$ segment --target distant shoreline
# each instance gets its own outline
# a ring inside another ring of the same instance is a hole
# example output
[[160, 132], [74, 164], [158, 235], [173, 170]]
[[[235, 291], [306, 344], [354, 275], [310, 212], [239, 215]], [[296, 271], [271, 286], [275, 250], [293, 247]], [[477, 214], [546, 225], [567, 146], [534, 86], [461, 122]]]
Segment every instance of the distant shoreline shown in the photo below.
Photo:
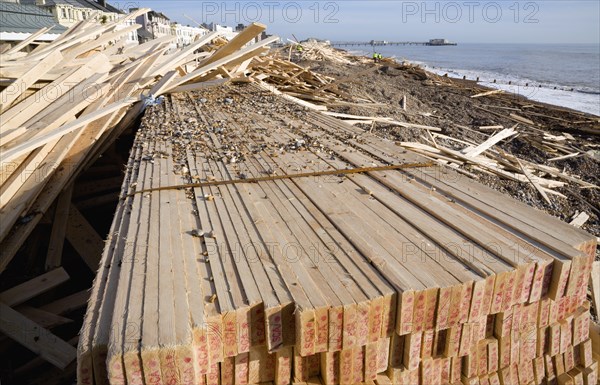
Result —
[[[544, 104], [565, 108], [595, 116], [600, 116], [600, 91], [580, 89], [574, 87], [570, 88], [563, 85], [550, 85], [538, 83], [521, 83], [514, 81], [514, 82], [501, 77], [505, 75], [498, 74], [500, 81], [488, 79], [483, 76], [477, 76], [478, 71], [474, 70], [467, 70], [447, 69], [430, 65], [422, 62], [409, 59], [400, 60], [394, 56], [387, 58], [392, 60], [399, 65], [404, 62], [419, 66], [428, 72], [440, 76], [446, 76], [451, 79], [471, 81], [481, 87], [492, 89], [500, 89], [506, 92], [521, 96], [529, 100]], [[580, 99], [597, 98], [598, 102], [593, 110], [576, 99], [571, 98], [572, 92], [581, 95]], [[370, 58], [367, 52], [363, 55], [357, 55], [356, 51], [331, 46], [333, 48], [342, 52], [351, 57], [358, 59]], [[460, 71], [468, 72], [473, 76], [464, 78]]]

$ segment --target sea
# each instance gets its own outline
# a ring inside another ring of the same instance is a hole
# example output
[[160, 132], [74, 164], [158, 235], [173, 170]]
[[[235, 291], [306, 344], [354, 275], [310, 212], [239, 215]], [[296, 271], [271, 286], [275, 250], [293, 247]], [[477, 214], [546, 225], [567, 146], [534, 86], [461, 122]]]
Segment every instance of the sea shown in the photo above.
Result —
[[[593, 44], [476, 44], [460, 43], [456, 46], [382, 46], [374, 47], [376, 51], [387, 57], [393, 57], [399, 61], [405, 60], [419, 65], [432, 72], [450, 77], [473, 80], [479, 79], [481, 85], [504, 90], [511, 93], [522, 95], [536, 101], [562, 106], [600, 116], [600, 46]], [[372, 56], [373, 46], [346, 48], [352, 53]]]

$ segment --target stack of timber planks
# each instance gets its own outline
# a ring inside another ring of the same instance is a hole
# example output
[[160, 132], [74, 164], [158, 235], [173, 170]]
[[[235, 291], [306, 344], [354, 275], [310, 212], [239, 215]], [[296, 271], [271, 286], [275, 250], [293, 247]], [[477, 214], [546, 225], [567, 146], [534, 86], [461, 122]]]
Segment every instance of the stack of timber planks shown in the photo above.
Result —
[[254, 85], [224, 86], [206, 91], [173, 94], [147, 111], [131, 153], [119, 204], [91, 296], [78, 347], [78, 382], [82, 384], [291, 384], [578, 384], [591, 385], [597, 382], [598, 364], [592, 349], [587, 285], [596, 249], [596, 238], [440, 166], [434, 166], [422, 157], [335, 118], [293, 104]]
[[[48, 329], [73, 321], [59, 316], [72, 307], [84, 306], [86, 299], [85, 291], [52, 306], [52, 311], [28, 307], [27, 301], [63, 284], [73, 275], [60, 268], [64, 241], [68, 239], [91, 271], [97, 272], [104, 242], [102, 238], [72, 203], [72, 197], [85, 196], [86, 190], [74, 185], [77, 178], [114, 144], [123, 132], [134, 124], [146, 106], [160, 102], [159, 96], [178, 91], [182, 87], [202, 88], [210, 80], [236, 74], [256, 56], [265, 54], [276, 37], [254, 42], [254, 38], [266, 29], [264, 25], [252, 24], [228, 42], [216, 31], [199, 37], [187, 47], [176, 48], [174, 36], [167, 36], [138, 45], [128, 45], [126, 36], [141, 26], [135, 24], [122, 28], [123, 24], [150, 10], [140, 9], [122, 18], [102, 25], [90, 19], [76, 24], [51, 43], [39, 45], [30, 52], [23, 51], [39, 34], [0, 54], [0, 272], [5, 273], [0, 300], [0, 333], [40, 356], [37, 361], [48, 362], [61, 370], [69, 368], [76, 358], [77, 337], [71, 340], [54, 334]], [[28, 247], [39, 238], [29, 236], [40, 232], [38, 225], [46, 226], [52, 222], [48, 257], [39, 264], [36, 255], [27, 255]], [[112, 188], [115, 179], [108, 179], [103, 187], [90, 182], [92, 189]], [[22, 265], [26, 270], [22, 278], [18, 273]], [[15, 255], [25, 255], [25, 262]], [[123, 165], [115, 164], [118, 173]], [[2, 348], [11, 345], [5, 340]]]

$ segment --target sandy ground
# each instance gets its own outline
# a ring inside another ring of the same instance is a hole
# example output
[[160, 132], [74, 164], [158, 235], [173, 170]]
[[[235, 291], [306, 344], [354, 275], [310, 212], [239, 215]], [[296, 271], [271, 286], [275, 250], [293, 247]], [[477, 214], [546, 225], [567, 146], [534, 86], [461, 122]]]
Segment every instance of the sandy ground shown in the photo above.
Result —
[[[442, 128], [443, 134], [460, 139], [468, 139], [479, 143], [484, 141], [489, 133], [478, 131], [476, 127], [498, 125], [511, 128], [516, 123], [506, 117], [512, 111], [535, 122], [539, 129], [504, 142], [499, 145], [502, 150], [526, 160], [558, 168], [587, 182], [600, 186], [600, 118], [561, 107], [547, 105], [508, 94], [477, 98], [469, 97], [485, 90], [472, 81], [454, 80], [421, 71], [412, 71], [396, 63], [389, 62], [376, 65], [372, 63], [360, 63], [349, 65], [320, 61], [302, 61], [300, 65], [310, 67], [312, 71], [343, 79], [359, 73], [353, 80], [340, 82], [339, 89], [359, 97], [367, 95], [373, 100], [386, 105], [376, 109], [357, 107], [337, 107], [334, 111], [360, 115], [392, 117], [398, 120]], [[552, 196], [550, 205], [529, 185], [474, 171], [480, 182], [568, 222], [580, 211], [586, 211], [591, 217], [582, 228], [600, 238], [600, 191], [596, 189], [582, 189], [572, 184], [556, 189], [568, 198]], [[575, 139], [567, 142], [583, 155], [573, 158], [556, 161], [547, 160], [563, 154], [551, 153], [532, 145], [531, 136], [540, 137], [544, 132], [559, 136], [569, 132]], [[377, 124], [373, 130], [382, 137], [403, 141], [415, 141], [424, 142], [425, 131]], [[451, 141], [437, 140], [439, 144], [459, 150], [464, 146]], [[400, 108], [404, 94], [407, 98], [407, 111]], [[492, 112], [485, 111], [477, 107], [482, 107]]]

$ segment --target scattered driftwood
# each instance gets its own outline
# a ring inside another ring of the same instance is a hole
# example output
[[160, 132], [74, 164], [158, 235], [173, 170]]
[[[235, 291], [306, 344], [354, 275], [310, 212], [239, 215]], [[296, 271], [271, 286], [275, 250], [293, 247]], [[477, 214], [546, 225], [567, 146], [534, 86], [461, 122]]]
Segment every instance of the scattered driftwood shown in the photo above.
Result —
[[471, 98], [478, 98], [480, 97], [493, 95], [502, 93], [505, 91], [501, 90], [490, 90], [492, 91], [488, 91], [476, 94], [477, 95], [472, 95]]
[[[490, 137], [482, 143], [478, 144], [454, 138], [437, 133], [432, 133], [433, 138], [422, 138], [429, 144], [410, 142], [403, 142], [402, 145], [414, 151], [452, 167], [466, 167], [493, 174], [511, 180], [529, 184], [537, 190], [546, 201], [550, 202], [548, 194], [562, 197], [566, 197], [554, 189], [563, 187], [569, 184], [575, 185], [581, 188], [600, 188], [595, 185], [581, 180], [556, 168], [538, 164], [521, 159], [506, 153], [494, 146], [502, 141], [523, 133], [515, 131], [515, 127], [503, 130]], [[441, 145], [434, 140], [440, 137], [466, 146], [460, 152]]]

